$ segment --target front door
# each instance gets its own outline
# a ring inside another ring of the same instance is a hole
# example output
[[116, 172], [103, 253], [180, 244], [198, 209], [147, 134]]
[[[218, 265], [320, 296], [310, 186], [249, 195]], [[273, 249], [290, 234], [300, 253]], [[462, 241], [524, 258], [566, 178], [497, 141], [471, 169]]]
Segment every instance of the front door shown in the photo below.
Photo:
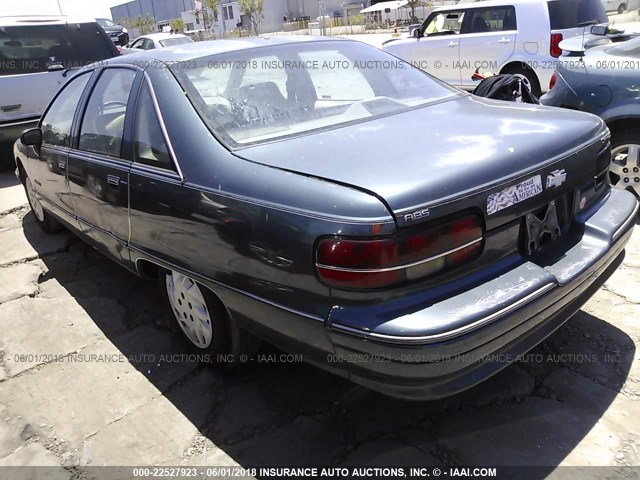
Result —
[[412, 38], [391, 42], [387, 50], [391, 53], [396, 54], [415, 66], [452, 85], [458, 86], [460, 82], [460, 74], [456, 64], [459, 60], [461, 26], [465, 15], [464, 11], [446, 11], [431, 14], [420, 28], [422, 34], [422, 38]]
[[131, 164], [130, 143], [124, 133], [130, 131], [130, 120], [126, 114], [133, 85], [136, 78], [136, 71], [128, 68], [108, 68], [102, 72], [92, 91], [79, 127], [78, 146], [69, 153], [68, 170], [70, 190], [75, 206], [77, 217], [83, 232], [95, 242], [96, 246], [108, 254], [119, 260], [126, 260], [125, 247], [129, 238], [129, 172]]
[[76, 110], [84, 90], [91, 76], [91, 71], [74, 78], [60, 93], [46, 112], [41, 123], [41, 127], [43, 134], [43, 141], [39, 154], [31, 167], [35, 172], [34, 179], [36, 192], [40, 199], [52, 211], [67, 221], [73, 223], [74, 207], [70, 197], [66, 176], [68, 156], [70, 145], [72, 124]]
[[460, 38], [460, 52], [459, 71], [463, 87], [473, 87], [478, 84], [471, 79], [476, 69], [481, 73], [497, 73], [501, 66], [506, 64], [514, 53], [517, 33], [516, 16], [515, 8], [511, 6], [502, 6], [487, 8], [479, 8], [468, 11], [464, 21]]

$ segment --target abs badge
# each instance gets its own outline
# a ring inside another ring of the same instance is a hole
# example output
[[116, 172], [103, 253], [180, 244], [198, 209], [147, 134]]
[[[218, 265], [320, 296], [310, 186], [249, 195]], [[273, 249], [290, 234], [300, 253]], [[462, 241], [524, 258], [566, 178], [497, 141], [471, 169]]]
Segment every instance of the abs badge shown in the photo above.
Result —
[[559, 187], [566, 181], [567, 175], [564, 169], [552, 171], [547, 177], [546, 184], [547, 188], [552, 188]]

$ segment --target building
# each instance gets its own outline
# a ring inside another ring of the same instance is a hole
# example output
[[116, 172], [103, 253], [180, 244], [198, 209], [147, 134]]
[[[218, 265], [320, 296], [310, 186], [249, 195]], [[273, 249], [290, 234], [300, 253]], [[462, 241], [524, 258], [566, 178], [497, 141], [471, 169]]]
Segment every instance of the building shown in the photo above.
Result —
[[[217, 11], [211, 15], [213, 22], [205, 27], [201, 14], [196, 16], [194, 0], [134, 0], [111, 8], [111, 13], [114, 20], [122, 18], [133, 19], [142, 16], [155, 18], [159, 31], [164, 26], [169, 25], [171, 20], [183, 18], [187, 31], [209, 30], [213, 32], [218, 36], [223, 36], [241, 26], [250, 28], [251, 24], [249, 17], [242, 14], [239, 3], [235, 0], [220, 0]], [[356, 14], [375, 0], [265, 0], [263, 16], [260, 20], [260, 33], [268, 33], [282, 30], [285, 19], [289, 21], [301, 18], [305, 18], [313, 20], [320, 16], [328, 16], [332, 18], [343, 18], [345, 24], [348, 17]]]

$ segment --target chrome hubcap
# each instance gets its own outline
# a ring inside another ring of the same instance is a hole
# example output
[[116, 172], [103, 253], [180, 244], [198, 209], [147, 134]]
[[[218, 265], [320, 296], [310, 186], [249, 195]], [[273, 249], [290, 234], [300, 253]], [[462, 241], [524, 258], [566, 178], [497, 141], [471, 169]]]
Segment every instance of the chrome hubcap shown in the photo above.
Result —
[[612, 150], [612, 161], [610, 167], [611, 181], [614, 186], [618, 188], [632, 190], [638, 195], [640, 195], [640, 144], [627, 144], [621, 145]]
[[191, 279], [177, 272], [173, 272], [170, 274], [166, 275], [166, 288], [169, 300], [176, 319], [182, 330], [190, 341], [196, 346], [203, 349], [209, 347], [212, 341], [213, 335], [211, 318], [202, 293], [198, 285]]
[[36, 194], [31, 181], [29, 177], [27, 177], [25, 183], [27, 193], [32, 210], [39, 221], [44, 221], [44, 211], [41, 203]]

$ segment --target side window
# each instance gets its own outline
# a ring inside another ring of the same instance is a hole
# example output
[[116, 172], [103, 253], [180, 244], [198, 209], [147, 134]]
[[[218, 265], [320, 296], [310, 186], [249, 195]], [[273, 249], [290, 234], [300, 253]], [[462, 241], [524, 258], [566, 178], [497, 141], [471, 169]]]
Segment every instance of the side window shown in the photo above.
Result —
[[79, 149], [119, 157], [120, 155], [127, 103], [131, 88], [136, 75], [136, 71], [129, 69], [119, 69], [115, 68], [105, 70], [100, 77], [92, 93], [83, 118], [80, 134]]
[[137, 39], [131, 46], [131, 48], [140, 49], [144, 48], [143, 47], [143, 44], [145, 39]]
[[149, 39], [145, 39], [144, 42], [143, 47], [141, 47], [145, 50], [150, 50], [155, 48], [155, 46], [153, 40]]
[[75, 78], [68, 84], [64, 88], [44, 117], [41, 124], [41, 128], [43, 133], [43, 143], [58, 146], [70, 146], [70, 141], [71, 129], [75, 111], [78, 105], [81, 96], [91, 76], [91, 73], [85, 73], [80, 76]]
[[435, 36], [444, 35], [459, 34], [461, 30], [463, 20], [465, 15], [464, 10], [459, 12], [443, 12], [436, 15], [428, 22], [423, 33], [426, 36]]
[[494, 8], [479, 9], [469, 12], [463, 33], [475, 33], [498, 32], [516, 30], [517, 27], [514, 7], [498, 7]]
[[134, 132], [134, 140], [135, 160], [136, 162], [168, 169], [173, 169], [173, 164], [169, 152], [153, 103], [149, 87], [145, 82], [141, 90], [137, 103]]

